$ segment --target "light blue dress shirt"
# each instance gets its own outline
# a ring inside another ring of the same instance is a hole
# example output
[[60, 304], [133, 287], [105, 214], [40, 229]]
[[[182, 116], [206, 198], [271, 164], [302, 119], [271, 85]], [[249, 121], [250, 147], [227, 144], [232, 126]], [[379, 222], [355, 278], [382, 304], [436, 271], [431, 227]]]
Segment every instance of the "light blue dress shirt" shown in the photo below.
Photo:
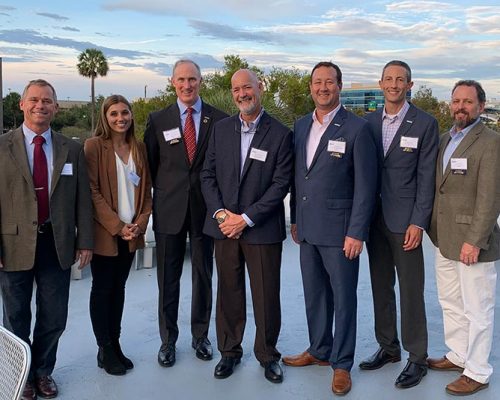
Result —
[[[48, 174], [48, 181], [49, 197], [50, 199], [51, 188], [51, 184], [53, 172], [53, 152], [51, 130], [50, 128], [41, 135], [45, 138], [45, 142], [42, 147], [44, 151], [47, 160]], [[23, 123], [22, 128], [24, 136], [25, 146], [31, 174], [33, 174], [33, 169], [34, 151], [35, 145], [33, 142], [34, 137], [38, 135], [31, 130]]]
[[[202, 105], [202, 101], [200, 96], [192, 107], [193, 111], [192, 115], [195, 126], [196, 136], [196, 142], [198, 143], [200, 125], [201, 117]], [[182, 127], [182, 131], [184, 132], [185, 123], [188, 114], [187, 111], [188, 107], [182, 103], [178, 98], [177, 103], [180, 111], [180, 115]]]
[[457, 132], [455, 126], [451, 129], [449, 133], [451, 137], [451, 139], [448, 144], [444, 152], [443, 157], [443, 174], [444, 174], [451, 157], [454, 152], [460, 144], [461, 142], [470, 131], [480, 120], [479, 117], [474, 123], [464, 129]]

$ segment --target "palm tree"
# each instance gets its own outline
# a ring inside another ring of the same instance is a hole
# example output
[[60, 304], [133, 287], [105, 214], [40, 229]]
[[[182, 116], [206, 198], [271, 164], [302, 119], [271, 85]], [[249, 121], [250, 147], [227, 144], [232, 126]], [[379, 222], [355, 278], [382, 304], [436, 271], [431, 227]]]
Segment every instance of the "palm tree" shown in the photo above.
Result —
[[109, 70], [107, 60], [102, 51], [94, 48], [89, 48], [79, 54], [77, 68], [80, 75], [91, 79], [91, 99], [92, 103], [91, 118], [91, 132], [93, 133], [95, 125], [95, 95], [94, 80], [99, 76], [105, 76]]

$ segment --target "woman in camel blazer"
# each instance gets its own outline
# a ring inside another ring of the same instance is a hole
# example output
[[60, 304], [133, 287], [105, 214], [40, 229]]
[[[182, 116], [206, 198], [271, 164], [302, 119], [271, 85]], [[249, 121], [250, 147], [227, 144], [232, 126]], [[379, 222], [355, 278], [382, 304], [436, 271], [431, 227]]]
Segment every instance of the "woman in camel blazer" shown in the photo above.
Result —
[[152, 207], [151, 192], [151, 183], [144, 144], [137, 141], [134, 135], [134, 125], [130, 104], [122, 95], [112, 95], [104, 100], [94, 136], [86, 141], [84, 147], [88, 168], [91, 191], [94, 209], [94, 229], [95, 245], [91, 267], [93, 280], [90, 298], [90, 314], [94, 332], [99, 349], [97, 359], [99, 367], [104, 368], [107, 373], [114, 375], [124, 375], [127, 369], [133, 368], [133, 362], [123, 355], [119, 341], [125, 294], [125, 285], [136, 250], [144, 247], [144, 237]]

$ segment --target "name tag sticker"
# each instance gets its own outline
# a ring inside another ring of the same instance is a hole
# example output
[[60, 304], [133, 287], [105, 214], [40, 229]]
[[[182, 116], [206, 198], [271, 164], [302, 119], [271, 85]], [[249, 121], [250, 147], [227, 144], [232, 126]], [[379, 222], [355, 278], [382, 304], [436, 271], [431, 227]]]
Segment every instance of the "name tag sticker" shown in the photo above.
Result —
[[418, 137], [410, 137], [402, 136], [401, 138], [400, 145], [401, 147], [406, 148], [413, 149], [417, 149], [418, 147]]
[[467, 158], [451, 158], [450, 160], [450, 164], [451, 170], [453, 174], [465, 175], [467, 170]]
[[343, 154], [345, 154], [346, 148], [346, 141], [330, 140], [328, 142], [328, 146], [327, 151], [329, 152], [333, 152]]
[[62, 175], [72, 176], [73, 174], [73, 167], [72, 163], [65, 163], [61, 172], [61, 176]]
[[265, 162], [267, 157], [268, 152], [266, 151], [254, 148], [251, 148], [250, 155], [250, 159], [254, 159], [263, 162]]
[[138, 186], [140, 181], [140, 177], [133, 171], [130, 171], [128, 174], [128, 179], [135, 185], [133, 186]]
[[163, 136], [164, 134], [165, 141], [169, 142], [176, 139], [180, 139], [181, 137], [181, 133], [179, 128], [175, 128], [169, 130], [163, 131]]

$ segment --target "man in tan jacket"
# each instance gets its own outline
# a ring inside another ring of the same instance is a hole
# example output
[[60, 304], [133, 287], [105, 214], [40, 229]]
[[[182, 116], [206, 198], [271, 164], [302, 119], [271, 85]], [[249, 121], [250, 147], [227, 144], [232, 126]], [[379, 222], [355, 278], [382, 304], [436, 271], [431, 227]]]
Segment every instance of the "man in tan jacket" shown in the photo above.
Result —
[[466, 80], [457, 82], [453, 90], [450, 108], [455, 123], [450, 132], [442, 135], [437, 163], [435, 199], [429, 235], [436, 247], [436, 276], [439, 300], [443, 310], [445, 343], [450, 350], [442, 359], [428, 359], [430, 369], [463, 372], [459, 378], [446, 386], [446, 392], [453, 395], [469, 395], [487, 387], [493, 369], [488, 360], [492, 345], [497, 272], [494, 261], [500, 258], [500, 232], [497, 220], [500, 210], [500, 135], [485, 126], [479, 118], [485, 107], [485, 92], [477, 81]]

